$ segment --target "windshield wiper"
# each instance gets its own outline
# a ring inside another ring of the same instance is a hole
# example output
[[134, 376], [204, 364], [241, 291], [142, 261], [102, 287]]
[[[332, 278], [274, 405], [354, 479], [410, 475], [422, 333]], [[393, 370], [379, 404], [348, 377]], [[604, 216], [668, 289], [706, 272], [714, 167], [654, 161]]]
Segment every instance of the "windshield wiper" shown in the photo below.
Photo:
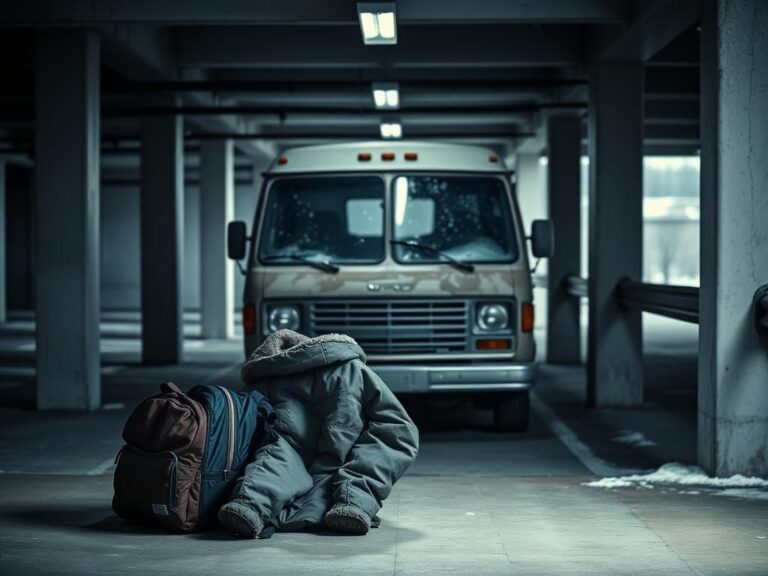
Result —
[[468, 273], [474, 272], [475, 268], [473, 264], [456, 259], [446, 253], [436, 249], [426, 244], [423, 244], [416, 241], [390, 240], [390, 244], [404, 246], [418, 251], [427, 252], [445, 259], [449, 265], [463, 272]]
[[340, 268], [328, 260], [323, 261], [313, 260], [307, 257], [295, 254], [289, 255], [274, 255], [268, 256], [263, 260], [277, 260], [286, 258], [291, 260], [300, 262], [322, 271], [331, 274], [335, 274], [339, 272]]

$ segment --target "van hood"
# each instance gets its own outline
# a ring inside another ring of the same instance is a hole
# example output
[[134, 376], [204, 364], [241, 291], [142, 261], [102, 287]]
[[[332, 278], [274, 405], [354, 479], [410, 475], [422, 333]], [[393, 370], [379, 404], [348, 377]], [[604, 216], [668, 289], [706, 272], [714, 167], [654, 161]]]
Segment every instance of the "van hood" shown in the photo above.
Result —
[[278, 375], [285, 375], [307, 371], [319, 367], [355, 359], [365, 362], [365, 355], [362, 349], [353, 338], [342, 334], [329, 334], [311, 338], [290, 330], [280, 330], [268, 336], [260, 346], [255, 349], [241, 369], [241, 380], [248, 385], [261, 378]]

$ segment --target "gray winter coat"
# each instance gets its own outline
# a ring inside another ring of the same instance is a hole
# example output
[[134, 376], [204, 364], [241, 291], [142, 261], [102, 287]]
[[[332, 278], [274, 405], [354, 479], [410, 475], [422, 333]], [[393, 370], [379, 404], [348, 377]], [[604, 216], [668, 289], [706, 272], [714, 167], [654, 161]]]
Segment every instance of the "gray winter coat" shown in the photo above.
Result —
[[324, 513], [335, 503], [353, 505], [365, 511], [377, 526], [377, 514], [395, 482], [403, 475], [416, 456], [418, 449], [418, 430], [400, 403], [382, 380], [366, 365], [364, 352], [351, 337], [336, 334], [311, 338], [283, 329], [271, 335], [252, 354], [241, 370], [243, 382], [261, 391], [274, 406], [277, 418], [275, 424], [277, 440], [260, 449], [233, 491], [233, 500], [246, 505], [265, 526], [271, 523], [276, 529], [285, 531], [322, 526]]

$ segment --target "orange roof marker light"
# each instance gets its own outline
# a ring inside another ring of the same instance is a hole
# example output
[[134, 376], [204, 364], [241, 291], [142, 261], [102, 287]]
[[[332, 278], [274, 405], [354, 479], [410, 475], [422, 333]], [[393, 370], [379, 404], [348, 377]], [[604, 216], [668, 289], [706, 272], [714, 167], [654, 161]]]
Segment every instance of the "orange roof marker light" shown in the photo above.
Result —
[[366, 153], [360, 152], [362, 153], [358, 153], [358, 161], [369, 161], [373, 158], [372, 157], [371, 153]]
[[414, 152], [406, 152], [404, 155], [404, 159], [407, 161], [414, 161], [418, 160], [418, 154]]
[[386, 152], [381, 154], [381, 159], [384, 161], [394, 161], [395, 159], [395, 154], [391, 152]]
[[489, 156], [489, 162], [494, 163], [498, 163], [499, 159], [497, 155], [493, 154]]
[[279, 165], [283, 165], [287, 164], [288, 160], [289, 159], [285, 156], [279, 156], [277, 162]]

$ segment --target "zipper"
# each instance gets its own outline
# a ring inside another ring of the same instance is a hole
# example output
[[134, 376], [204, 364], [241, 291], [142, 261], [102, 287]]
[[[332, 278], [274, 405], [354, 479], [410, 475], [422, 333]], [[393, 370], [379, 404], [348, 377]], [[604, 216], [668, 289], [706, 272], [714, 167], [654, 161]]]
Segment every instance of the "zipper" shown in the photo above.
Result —
[[234, 457], [235, 441], [235, 415], [234, 402], [230, 392], [228, 389], [222, 386], [217, 386], [224, 394], [227, 400], [229, 423], [228, 445], [226, 466], [224, 472], [225, 479], [226, 478], [232, 467]]

